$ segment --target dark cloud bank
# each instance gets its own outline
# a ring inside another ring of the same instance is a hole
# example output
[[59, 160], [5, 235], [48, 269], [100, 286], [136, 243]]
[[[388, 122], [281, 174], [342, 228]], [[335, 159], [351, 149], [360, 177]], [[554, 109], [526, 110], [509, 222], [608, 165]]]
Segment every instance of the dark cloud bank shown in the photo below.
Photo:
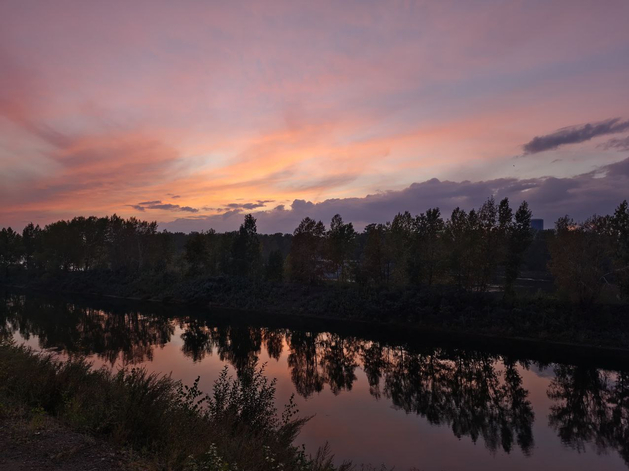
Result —
[[600, 122], [563, 128], [553, 133], [546, 135], [534, 137], [531, 141], [523, 145], [524, 154], [533, 154], [555, 149], [562, 145], [580, 143], [587, 141], [599, 136], [623, 132], [629, 130], [629, 121], [623, 121], [619, 118], [614, 118]]
[[623, 138], [614, 138], [601, 145], [604, 150], [615, 149], [620, 151], [624, 151], [629, 150], [629, 136]]
[[139, 211], [144, 212], [147, 210], [158, 210], [179, 211], [186, 212], [195, 213], [199, 211], [197, 208], [193, 208], [189, 206], [181, 206], [176, 204], [166, 203], [158, 200], [156, 201], [148, 201], [139, 203], [136, 205], [129, 205], [133, 208]]
[[[296, 199], [289, 208], [279, 206], [272, 210], [253, 213], [258, 221], [258, 229], [260, 233], [292, 232], [302, 218], [307, 216], [324, 221], [327, 225], [334, 214], [340, 213], [346, 221], [352, 221], [360, 231], [369, 223], [390, 221], [397, 212], [409, 210], [412, 214], [417, 214], [431, 207], [439, 207], [445, 216], [449, 216], [452, 210], [457, 206], [467, 210], [481, 205], [486, 198], [492, 195], [497, 199], [508, 197], [514, 207], [524, 199], [530, 204], [535, 218], [544, 218], [546, 227], [551, 227], [558, 217], [567, 214], [580, 221], [594, 214], [610, 214], [623, 199], [629, 199], [629, 158], [622, 161], [601, 167], [595, 171], [569, 178], [558, 178], [550, 177], [526, 179], [505, 178], [475, 182], [465, 181], [461, 182], [441, 181], [435, 179], [413, 184], [401, 191], [389, 191], [360, 198], [330, 199], [317, 203]], [[237, 229], [245, 213], [244, 209], [236, 208], [223, 214], [183, 218], [167, 223], [160, 224], [160, 228], [172, 231], [199, 231], [213, 228], [219, 232]]]
[[274, 202], [272, 200], [259, 200], [254, 203], [231, 203], [226, 205], [226, 208], [218, 208], [219, 211], [231, 211], [244, 209], [245, 210], [250, 210], [259, 208], [263, 207], [268, 203]]

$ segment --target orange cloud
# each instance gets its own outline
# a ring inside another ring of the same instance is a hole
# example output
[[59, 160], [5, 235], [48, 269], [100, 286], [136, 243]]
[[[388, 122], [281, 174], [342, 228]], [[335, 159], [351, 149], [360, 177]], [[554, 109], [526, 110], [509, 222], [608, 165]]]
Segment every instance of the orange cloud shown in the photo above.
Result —
[[[511, 161], [529, 139], [563, 127], [627, 115], [629, 96], [625, 92], [629, 71], [625, 58], [629, 40], [624, 23], [629, 7], [625, 1], [610, 1], [602, 8], [595, 2], [556, 2], [529, 8], [526, 1], [500, 4], [477, 2], [331, 3], [259, 2], [255, 4], [188, 2], [181, 4], [150, 2], [96, 4], [70, 1], [60, 6], [44, 2], [30, 7], [15, 1], [0, 4], [0, 149], [0, 225], [45, 222], [78, 214], [138, 214], [138, 201], [162, 201], [149, 215], [163, 221], [174, 218], [173, 206], [195, 208], [208, 215], [230, 203], [274, 200], [279, 205], [296, 199], [317, 202], [335, 198], [363, 196], [381, 190], [399, 189], [434, 177], [461, 180], [511, 177], [568, 176], [586, 172], [594, 164], [610, 164], [616, 157], [595, 142], [522, 161]], [[168, 194], [180, 195], [175, 204]]]

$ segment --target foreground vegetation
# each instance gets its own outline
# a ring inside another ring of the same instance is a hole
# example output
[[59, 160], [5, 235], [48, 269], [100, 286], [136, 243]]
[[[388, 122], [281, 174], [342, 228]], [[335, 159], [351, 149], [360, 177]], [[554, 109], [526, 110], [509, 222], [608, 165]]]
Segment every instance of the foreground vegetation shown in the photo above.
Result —
[[330, 457], [323, 450], [313, 458], [292, 443], [307, 418], [295, 418], [297, 412], [292, 399], [279, 418], [274, 404], [275, 383], [266, 379], [262, 369], [241, 372], [238, 379], [231, 379], [225, 369], [215, 383], [212, 394], [204, 395], [198, 390], [198, 380], [191, 386], [185, 386], [169, 377], [150, 374], [142, 369], [121, 370], [115, 374], [106, 369], [93, 370], [83, 359], [60, 362], [47, 355], [34, 354], [31, 350], [4, 342], [0, 344], [0, 414], [12, 408], [26, 407], [38, 413], [54, 416], [75, 430], [103, 437], [113, 444], [134, 450], [156, 469], [207, 470], [333, 470]]

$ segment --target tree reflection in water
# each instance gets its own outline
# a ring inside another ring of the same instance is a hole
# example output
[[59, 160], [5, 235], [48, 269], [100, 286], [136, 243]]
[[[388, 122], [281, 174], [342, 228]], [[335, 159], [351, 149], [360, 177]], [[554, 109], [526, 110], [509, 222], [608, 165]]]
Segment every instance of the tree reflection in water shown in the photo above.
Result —
[[480, 436], [488, 448], [493, 451], [501, 447], [508, 453], [516, 442], [525, 453], [529, 453], [533, 445], [532, 426], [534, 416], [531, 404], [527, 399], [527, 391], [522, 388], [522, 379], [514, 363], [501, 361], [496, 356], [475, 352], [433, 350], [429, 352], [412, 353], [396, 347], [389, 354], [383, 370], [384, 382], [384, 396], [390, 399], [395, 406], [407, 412], [414, 412], [436, 425], [447, 424], [457, 437], [468, 436], [475, 442]]
[[[8, 296], [0, 306], [0, 336], [9, 337], [18, 332], [25, 338], [37, 336], [41, 348], [62, 350], [70, 355], [95, 355], [113, 365], [118, 359], [131, 364], [152, 360], [154, 348], [169, 343], [177, 325], [182, 329], [183, 354], [197, 363], [211, 354], [232, 365], [239, 375], [256, 365], [263, 348], [271, 359], [279, 360], [286, 349], [290, 378], [298, 394], [307, 398], [328, 388], [335, 395], [352, 390], [360, 368], [364, 371], [371, 395], [376, 399], [390, 401], [395, 408], [425, 418], [430, 424], [448, 426], [457, 437], [469, 437], [475, 442], [480, 439], [491, 452], [501, 449], [508, 452], [519, 446], [525, 455], [531, 453], [534, 445], [532, 427], [535, 415], [520, 373], [529, 367], [528, 363], [508, 357], [470, 350], [393, 345], [334, 333], [257, 327], [226, 320], [185, 316], [177, 319], [125, 309], [96, 309], [60, 301], [45, 301], [23, 296]], [[582, 451], [589, 443], [598, 451], [616, 450], [629, 465], [629, 373], [604, 371], [580, 366], [556, 365], [547, 395], [553, 401], [548, 423], [566, 445]]]
[[293, 331], [288, 334], [288, 343], [290, 352], [288, 356], [288, 364], [290, 371], [292, 381], [298, 394], [305, 398], [322, 391], [324, 386], [325, 382], [320, 372], [320, 362], [316, 343], [317, 335], [310, 332], [298, 331]]
[[163, 346], [168, 343], [174, 332], [174, 326], [169, 319], [132, 310], [113, 312], [78, 305], [57, 300], [42, 301], [37, 297], [9, 296], [4, 304], [5, 309], [1, 314], [4, 318], [5, 330], [12, 333], [18, 333], [27, 340], [34, 336], [38, 338], [40, 348], [63, 351], [71, 357], [81, 355], [95, 355], [100, 359], [113, 365], [119, 360], [126, 364], [133, 364], [152, 360], [154, 348]]
[[549, 416], [549, 425], [556, 430], [563, 443], [580, 451], [585, 450], [585, 445], [589, 443], [600, 453], [615, 449], [629, 466], [629, 372], [609, 372], [587, 367], [558, 365], [554, 369], [554, 376], [548, 391], [548, 396], [555, 401]]

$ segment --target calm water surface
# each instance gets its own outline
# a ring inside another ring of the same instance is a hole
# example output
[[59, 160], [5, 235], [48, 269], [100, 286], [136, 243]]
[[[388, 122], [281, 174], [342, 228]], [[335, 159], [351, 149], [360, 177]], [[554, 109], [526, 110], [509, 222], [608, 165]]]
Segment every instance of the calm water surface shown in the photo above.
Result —
[[376, 465], [383, 463], [401, 470], [413, 467], [423, 470], [629, 470], [629, 368], [598, 366], [596, 359], [580, 364], [559, 363], [551, 359], [528, 358], [521, 353], [488, 351], [463, 345], [438, 345], [424, 339], [403, 339], [345, 326], [332, 327], [330, 322], [310, 323], [261, 315], [158, 306], [126, 302], [5, 294], [0, 306], [0, 335], [10, 336], [37, 349], [57, 352], [63, 357], [85, 354], [95, 365], [116, 368], [133, 365], [168, 374], [189, 384], [200, 375], [202, 388], [207, 392], [225, 364], [234, 375], [257, 363], [265, 365], [266, 375], [277, 378], [277, 401], [280, 408], [294, 393], [302, 415], [314, 415], [297, 440], [313, 452], [327, 440], [338, 458]]

